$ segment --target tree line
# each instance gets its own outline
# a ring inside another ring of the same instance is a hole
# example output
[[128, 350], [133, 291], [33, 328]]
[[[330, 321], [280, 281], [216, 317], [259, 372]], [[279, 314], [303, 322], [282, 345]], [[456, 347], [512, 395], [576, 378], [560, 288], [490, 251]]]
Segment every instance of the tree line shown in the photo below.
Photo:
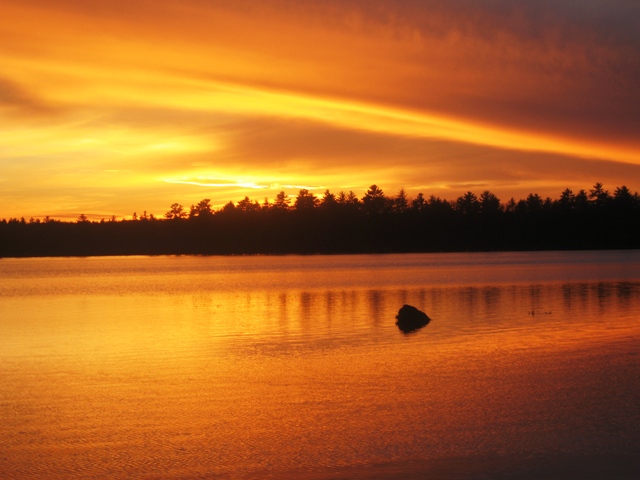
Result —
[[74, 222], [65, 222], [49, 218], [27, 220], [14, 218], [0, 221], [0, 257], [24, 256], [167, 254], [264, 254], [359, 253], [579, 249], [619, 249], [640, 248], [640, 196], [623, 185], [610, 192], [597, 182], [592, 189], [575, 192], [567, 188], [555, 199], [545, 198], [533, 193], [518, 201], [512, 198], [504, 203], [490, 191], [484, 191], [478, 196], [470, 191], [451, 201], [432, 195], [427, 198], [421, 193], [410, 199], [403, 189], [389, 197], [379, 186], [373, 184], [360, 199], [353, 191], [334, 194], [327, 190], [320, 197], [303, 188], [292, 198], [282, 190], [271, 203], [267, 198], [262, 202], [247, 197], [235, 203], [231, 201], [219, 209], [213, 209], [209, 198], [187, 208], [174, 202], [161, 218], [144, 212], [119, 221], [114, 217], [95, 222], [83, 214]]

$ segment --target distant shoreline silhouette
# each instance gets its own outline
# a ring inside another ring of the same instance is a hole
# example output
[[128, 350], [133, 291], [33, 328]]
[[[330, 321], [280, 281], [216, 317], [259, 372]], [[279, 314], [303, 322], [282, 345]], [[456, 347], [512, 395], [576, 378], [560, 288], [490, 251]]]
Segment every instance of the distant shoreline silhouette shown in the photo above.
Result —
[[247, 197], [235, 203], [230, 202], [215, 211], [207, 198], [187, 209], [175, 202], [161, 219], [145, 212], [141, 215], [133, 214], [132, 219], [91, 221], [82, 213], [74, 223], [51, 219], [0, 219], [0, 257], [203, 254], [208, 255], [271, 254], [327, 254], [482, 251], [640, 249], [640, 196], [623, 185], [610, 194], [599, 182], [590, 190], [576, 193], [566, 188], [556, 200], [531, 194], [518, 202], [512, 198], [504, 204], [488, 190], [476, 195], [470, 191], [452, 201], [421, 194], [410, 200], [402, 188], [394, 197], [387, 196], [377, 185], [372, 185], [361, 199], [352, 192], [331, 193], [328, 189], [321, 198], [302, 188], [294, 199], [281, 191], [273, 201], [260, 203]]

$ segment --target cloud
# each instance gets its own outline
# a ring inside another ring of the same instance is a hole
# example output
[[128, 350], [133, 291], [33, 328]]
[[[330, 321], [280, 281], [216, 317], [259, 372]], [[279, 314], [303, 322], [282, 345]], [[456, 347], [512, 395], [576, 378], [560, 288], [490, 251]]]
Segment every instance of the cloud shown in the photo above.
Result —
[[[39, 34], [53, 37], [43, 53], [48, 61], [57, 61], [80, 87], [57, 95], [75, 102], [89, 102], [97, 98], [129, 107], [139, 104], [151, 108], [160, 106], [221, 111], [244, 109], [280, 115], [319, 115], [339, 121], [348, 111], [346, 121], [357, 121], [363, 106], [387, 118], [402, 112], [430, 123], [435, 135], [445, 135], [452, 122], [457, 126], [459, 138], [514, 148], [516, 143], [525, 144], [527, 135], [537, 138], [524, 147], [557, 150], [563, 141], [584, 156], [591, 150], [633, 162], [640, 147], [637, 136], [640, 106], [638, 36], [631, 27], [634, 9], [631, 4], [591, 2], [586, 6], [555, 2], [483, 2], [399, 1], [295, 3], [271, 0], [263, 2], [156, 2], [153, 9], [148, 2], [116, 2], [108, 8], [103, 3], [66, 1], [48, 11], [44, 2], [37, 2], [44, 13], [60, 17]], [[225, 84], [233, 88], [225, 92], [219, 89]], [[607, 14], [601, 19], [596, 13], [606, 10]], [[135, 17], [145, 21], [134, 24]]]
[[637, 2], [614, 0], [569, 1], [441, 0], [216, 1], [26, 0], [5, 5], [0, 20], [0, 109], [10, 113], [2, 119], [0, 176], [15, 179], [10, 208], [18, 212], [30, 196], [45, 206], [43, 192], [67, 207], [130, 212], [127, 202], [153, 210], [171, 200], [187, 203], [211, 192], [221, 203], [258, 192], [271, 196], [276, 189], [352, 189], [362, 192], [373, 182], [392, 192], [401, 187], [455, 197], [464, 186], [494, 190], [504, 197], [535, 191], [550, 195], [561, 187], [583, 188], [597, 181], [639, 189], [640, 136], [640, 33], [637, 28], [640, 6]]
[[212, 188], [216, 188], [220, 187], [224, 188], [233, 187], [239, 187], [249, 189], [265, 189], [271, 187], [268, 185], [260, 185], [253, 182], [235, 181], [231, 181], [202, 177], [198, 177], [195, 179], [160, 179], [167, 183], [189, 185]]

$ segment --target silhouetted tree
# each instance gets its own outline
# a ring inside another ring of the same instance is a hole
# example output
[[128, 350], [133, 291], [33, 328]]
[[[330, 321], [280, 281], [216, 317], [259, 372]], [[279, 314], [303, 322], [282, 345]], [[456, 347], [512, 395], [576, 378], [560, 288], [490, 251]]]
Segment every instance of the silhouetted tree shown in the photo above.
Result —
[[562, 191], [561, 195], [558, 201], [558, 205], [561, 211], [569, 211], [575, 208], [576, 197], [573, 192], [570, 188], [566, 188], [566, 189]]
[[604, 189], [602, 183], [598, 182], [594, 186], [589, 192], [589, 199], [594, 203], [597, 208], [603, 208], [608, 203], [611, 198], [608, 191]]
[[130, 218], [143, 221], [117, 220], [92, 222], [83, 214], [74, 222], [62, 222], [46, 217], [43, 222], [37, 218], [0, 220], [0, 256], [168, 254], [299, 253], [332, 253], [533, 249], [640, 248], [640, 196], [624, 186], [616, 188], [610, 196], [599, 183], [588, 194], [584, 189], [575, 194], [566, 188], [556, 202], [532, 193], [523, 200], [510, 199], [503, 209], [498, 198], [489, 191], [482, 192], [478, 199], [471, 191], [452, 202], [431, 195], [428, 200], [421, 193], [409, 204], [403, 189], [394, 199], [385, 196], [379, 186], [370, 186], [361, 203], [352, 191], [334, 196], [326, 189], [321, 201], [306, 190], [301, 190], [296, 200], [295, 213], [291, 212], [288, 198], [283, 191], [268, 208], [246, 197], [235, 204], [231, 200], [215, 213], [208, 198], [191, 207], [192, 218], [206, 217], [207, 221], [174, 222], [186, 215], [182, 206], [175, 202], [162, 220], [156, 220], [152, 214], [134, 215]]
[[456, 209], [465, 215], [474, 215], [480, 211], [480, 203], [477, 198], [475, 194], [469, 191], [463, 195], [459, 197], [456, 201]]
[[294, 207], [297, 210], [309, 210], [314, 208], [319, 202], [319, 201], [315, 195], [311, 193], [306, 189], [300, 189], [298, 194], [295, 200]]
[[234, 212], [236, 209], [235, 204], [232, 202], [234, 201], [230, 201], [224, 205], [221, 210], [221, 212], [230, 213], [230, 212]]
[[382, 213], [386, 210], [387, 204], [387, 200], [382, 190], [375, 184], [371, 185], [363, 197], [362, 201], [365, 211], [370, 214], [378, 214]]
[[320, 202], [320, 204], [323, 208], [328, 209], [334, 208], [338, 203], [337, 202], [335, 195], [332, 193], [327, 189], [326, 189]]
[[276, 196], [275, 200], [272, 206], [272, 208], [280, 210], [286, 210], [289, 208], [290, 204], [291, 201], [289, 197], [284, 191], [280, 191]]
[[523, 216], [528, 213], [528, 208], [527, 201], [523, 199], [520, 199], [516, 204], [514, 211], [517, 214]]
[[543, 205], [543, 201], [539, 194], [530, 193], [527, 197], [526, 202], [526, 206], [527, 212], [532, 214], [536, 214], [542, 211]]
[[411, 208], [415, 211], [420, 212], [424, 211], [427, 205], [427, 203], [422, 192], [419, 192], [416, 197], [411, 203]]
[[164, 217], [167, 219], [172, 219], [177, 220], [186, 218], [188, 215], [184, 210], [183, 206], [177, 203], [173, 203], [170, 207], [170, 210], [165, 213]]
[[615, 188], [613, 200], [616, 206], [620, 208], [626, 209], [630, 209], [637, 206], [635, 197], [626, 186]]
[[585, 190], [581, 189], [576, 195], [574, 201], [574, 205], [576, 210], [580, 211], [584, 211], [588, 208], [589, 204], [588, 196]]
[[194, 206], [193, 204], [190, 208], [189, 218], [199, 218], [203, 219], [206, 218], [210, 218], [213, 214], [211, 203], [210, 199], [204, 199], [199, 202]]
[[237, 203], [237, 209], [240, 211], [245, 213], [250, 212], [256, 212], [260, 210], [260, 204], [256, 201], [252, 201], [248, 196], [244, 196], [246, 197], [238, 202]]
[[480, 212], [484, 215], [495, 215], [501, 212], [501, 204], [499, 198], [488, 190], [481, 193], [479, 198], [480, 208]]
[[409, 201], [406, 193], [404, 189], [405, 188], [401, 188], [396, 196], [393, 200], [393, 211], [397, 213], [404, 213], [408, 209], [409, 205]]
[[447, 201], [446, 199], [442, 199], [434, 195], [430, 195], [428, 202], [429, 209], [434, 213], [438, 213], [441, 214], [449, 212], [454, 209], [453, 208], [452, 204]]
[[361, 202], [353, 191], [346, 192], [342, 191], [337, 195], [337, 200], [338, 204], [343, 205], [352, 205], [359, 206]]

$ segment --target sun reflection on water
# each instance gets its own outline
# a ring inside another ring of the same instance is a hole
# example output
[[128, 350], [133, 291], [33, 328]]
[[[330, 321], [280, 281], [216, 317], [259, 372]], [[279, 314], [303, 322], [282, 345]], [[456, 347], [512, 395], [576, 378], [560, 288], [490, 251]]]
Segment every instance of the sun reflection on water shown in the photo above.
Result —
[[[243, 280], [231, 260], [177, 258], [145, 259], [76, 259], [54, 264], [51, 276], [42, 270], [43, 261], [9, 263], [19, 267], [0, 288], [0, 372], [0, 474], [3, 478], [143, 476], [170, 478], [225, 476], [234, 477], [327, 475], [337, 469], [372, 468], [381, 465], [429, 470], [449, 458], [547, 458], [551, 455], [637, 457], [640, 395], [638, 379], [640, 281], [623, 275], [620, 280], [593, 281], [571, 272], [548, 281], [423, 283], [410, 280], [425, 266], [401, 265], [408, 257], [386, 259], [377, 268], [364, 256], [364, 265], [349, 286], [341, 279], [324, 281], [358, 259], [339, 259], [336, 270], [314, 267], [321, 259], [258, 259], [264, 266], [245, 270]], [[410, 304], [428, 313], [433, 322], [412, 334], [403, 334], [394, 323], [401, 305]], [[470, 262], [467, 278], [477, 278], [477, 268], [491, 268]], [[280, 273], [293, 268], [296, 288]], [[464, 268], [455, 262], [456, 275]]]

